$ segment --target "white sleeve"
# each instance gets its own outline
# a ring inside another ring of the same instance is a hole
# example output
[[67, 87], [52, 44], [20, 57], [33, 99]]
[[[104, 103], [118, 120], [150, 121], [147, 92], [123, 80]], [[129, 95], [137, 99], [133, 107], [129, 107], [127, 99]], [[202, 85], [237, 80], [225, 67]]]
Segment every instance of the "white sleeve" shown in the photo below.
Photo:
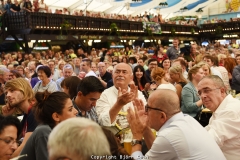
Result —
[[230, 139], [237, 138], [235, 137], [239, 136], [240, 130], [239, 123], [240, 125], [240, 119], [239, 115], [240, 115], [239, 111], [228, 110], [224, 110], [222, 111], [217, 113], [218, 118], [217, 119], [213, 119], [211, 118], [209, 122], [209, 125], [204, 128], [208, 131], [208, 132], [214, 139], [221, 148], [224, 144], [224, 142]]
[[108, 101], [107, 96], [105, 92], [103, 92], [98, 100], [96, 104], [96, 110], [98, 118], [99, 124], [105, 126], [114, 126], [110, 124], [112, 123], [111, 122], [109, 112], [111, 107]]

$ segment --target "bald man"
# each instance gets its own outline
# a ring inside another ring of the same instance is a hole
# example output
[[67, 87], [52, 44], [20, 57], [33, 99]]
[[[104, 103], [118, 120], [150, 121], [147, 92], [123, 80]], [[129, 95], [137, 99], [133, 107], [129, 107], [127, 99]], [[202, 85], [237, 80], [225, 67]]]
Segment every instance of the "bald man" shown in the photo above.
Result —
[[118, 63], [114, 68], [112, 75], [114, 86], [111, 87], [105, 90], [104, 91], [101, 95], [96, 104], [96, 110], [98, 117], [99, 123], [103, 126], [112, 127], [116, 129], [115, 131], [111, 130], [115, 133], [124, 128], [128, 127], [128, 123], [126, 117], [127, 110], [129, 107], [133, 107], [132, 101], [137, 97], [137, 98], [142, 99], [143, 103], [146, 104], [146, 101], [142, 92], [138, 91], [137, 86], [132, 85], [128, 86], [133, 79], [133, 74], [131, 66], [125, 63]]
[[[152, 93], [151, 94], [148, 100], [148, 104], [144, 107], [143, 101], [135, 99], [134, 101], [135, 111], [128, 109], [128, 121], [130, 125], [133, 134], [132, 147], [132, 155], [135, 160], [142, 159], [159, 160], [159, 157], [161, 160], [168, 159], [198, 159], [211, 160], [215, 159], [222, 160], [226, 160], [222, 152], [215, 141], [210, 136], [208, 133], [195, 119], [188, 115], [185, 115], [181, 112], [180, 107], [179, 99], [177, 95], [174, 91], [168, 90], [157, 90]], [[141, 152], [142, 146], [142, 137], [143, 137], [149, 149], [150, 149], [144, 157]], [[155, 129], [158, 133], [156, 139], [151, 130], [151, 128]]]

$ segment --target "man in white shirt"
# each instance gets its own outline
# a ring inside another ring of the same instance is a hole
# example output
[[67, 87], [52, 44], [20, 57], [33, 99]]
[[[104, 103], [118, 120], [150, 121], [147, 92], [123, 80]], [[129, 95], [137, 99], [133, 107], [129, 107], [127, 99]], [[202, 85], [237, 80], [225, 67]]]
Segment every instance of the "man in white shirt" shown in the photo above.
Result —
[[83, 70], [86, 74], [85, 77], [92, 76], [98, 77], [97, 76], [91, 69], [91, 60], [87, 58], [86, 58], [82, 60], [81, 66], [82, 72]]
[[[200, 160], [198, 159], [211, 160], [215, 159], [220, 160], [226, 160], [222, 152], [215, 141], [211, 137], [207, 132], [195, 119], [188, 115], [184, 115], [181, 111], [180, 106], [179, 99], [177, 95], [174, 91], [170, 90], [155, 90], [150, 96], [148, 100], [148, 104], [144, 107], [143, 101], [135, 99], [134, 103], [135, 107], [135, 111], [128, 109], [128, 121], [130, 125], [133, 136], [132, 145], [132, 156], [136, 160], [148, 159], [150, 160], [185, 159]], [[142, 147], [142, 136], [150, 150], [143, 156], [141, 151]], [[156, 139], [151, 129], [152, 128], [158, 131]]]
[[214, 64], [214, 57], [210, 55], [205, 55], [207, 56], [204, 56], [203, 60], [204, 62], [205, 60], [206, 64], [207, 62], [210, 67], [212, 74], [215, 75], [219, 76], [222, 80], [223, 78], [221, 72], [219, 71], [215, 68], [216, 66], [216, 64]]
[[101, 95], [96, 104], [96, 110], [98, 117], [99, 122], [101, 125], [110, 127], [111, 126], [117, 126], [117, 128], [121, 130], [122, 129], [128, 127], [128, 123], [126, 117], [127, 110], [129, 107], [133, 107], [132, 101], [137, 97], [143, 100], [144, 104], [146, 104], [146, 101], [143, 94], [139, 91], [138, 92], [137, 86], [131, 85], [130, 87], [128, 86], [132, 80], [133, 79], [133, 75], [131, 66], [125, 63], [120, 63], [115, 66], [112, 74], [114, 86], [111, 87], [105, 90], [104, 91]]
[[217, 143], [221, 149], [227, 159], [232, 160], [238, 160], [240, 156], [240, 102], [238, 99], [234, 99], [231, 95], [227, 95], [225, 86], [222, 80], [217, 76], [213, 75], [211, 76], [207, 76], [202, 79], [199, 83], [197, 89], [198, 87], [198, 93], [201, 97], [204, 106], [213, 112], [212, 116], [209, 121], [209, 124], [205, 128], [214, 139]]

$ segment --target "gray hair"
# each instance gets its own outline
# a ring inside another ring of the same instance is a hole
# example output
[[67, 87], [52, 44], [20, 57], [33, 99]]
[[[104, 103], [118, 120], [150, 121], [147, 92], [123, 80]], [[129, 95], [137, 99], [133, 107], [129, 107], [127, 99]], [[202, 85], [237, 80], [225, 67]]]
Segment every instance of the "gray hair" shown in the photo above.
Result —
[[64, 64], [63, 71], [66, 69], [68, 69], [73, 70], [73, 69], [72, 65], [68, 64], [66, 64], [65, 66]]
[[213, 84], [217, 85], [217, 87], [224, 87], [226, 90], [223, 80], [217, 75], [209, 75], [211, 76], [206, 76], [201, 79], [201, 81], [204, 79], [210, 79], [215, 83]]
[[48, 144], [50, 160], [52, 156], [53, 157], [70, 157], [68, 158], [74, 157], [75, 159], [82, 160], [88, 160], [92, 159], [92, 155], [101, 156], [103, 160], [107, 158], [102, 156], [110, 155], [110, 149], [109, 144], [106, 137], [101, 128], [97, 123], [91, 120], [84, 118], [79, 117], [77, 118], [71, 118], [64, 121], [59, 124], [54, 128], [49, 137]]
[[10, 72], [10, 70], [4, 67], [0, 67], [0, 75], [4, 75], [6, 72]]

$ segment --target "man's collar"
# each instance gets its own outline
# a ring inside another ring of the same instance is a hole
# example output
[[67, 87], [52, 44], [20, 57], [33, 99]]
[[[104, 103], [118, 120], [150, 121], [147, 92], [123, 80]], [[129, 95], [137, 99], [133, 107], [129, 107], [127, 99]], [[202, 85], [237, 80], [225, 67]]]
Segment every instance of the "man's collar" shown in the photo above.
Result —
[[184, 114], [181, 112], [178, 113], [174, 115], [169, 119], [165, 122], [158, 132], [162, 131], [163, 130], [168, 127], [171, 123], [179, 119], [180, 119], [184, 118]]

